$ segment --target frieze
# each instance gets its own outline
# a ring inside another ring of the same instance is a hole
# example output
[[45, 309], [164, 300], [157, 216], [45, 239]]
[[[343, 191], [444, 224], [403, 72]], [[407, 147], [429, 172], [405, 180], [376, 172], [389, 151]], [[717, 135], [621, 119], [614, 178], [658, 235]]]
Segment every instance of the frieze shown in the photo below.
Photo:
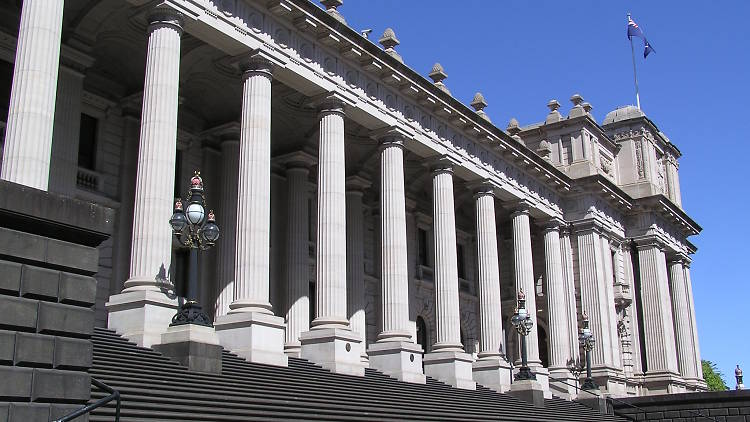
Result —
[[509, 167], [506, 159], [500, 156], [498, 151], [464, 134], [462, 129], [456, 130], [453, 125], [460, 122], [467, 123], [462, 118], [447, 120], [435, 117], [432, 111], [426, 111], [419, 103], [419, 98], [405, 95], [395, 90], [385, 82], [386, 77], [381, 66], [373, 72], [364, 69], [370, 61], [357, 63], [343, 57], [341, 52], [335, 48], [343, 43], [326, 43], [315, 37], [314, 30], [292, 29], [293, 22], [281, 22], [274, 14], [261, 12], [244, 0], [183, 0], [203, 7], [204, 11], [235, 26], [235, 29], [249, 31], [248, 36], [262, 42], [268, 51], [275, 51], [287, 55], [290, 62], [300, 65], [304, 63], [314, 76], [339, 86], [374, 106], [378, 110], [427, 137], [433, 143], [443, 147], [466, 162], [490, 173], [504, 185], [512, 187], [530, 197], [554, 213], [560, 213], [559, 196], [553, 189], [543, 187], [541, 182], [513, 165], [514, 177], [502, 169]]

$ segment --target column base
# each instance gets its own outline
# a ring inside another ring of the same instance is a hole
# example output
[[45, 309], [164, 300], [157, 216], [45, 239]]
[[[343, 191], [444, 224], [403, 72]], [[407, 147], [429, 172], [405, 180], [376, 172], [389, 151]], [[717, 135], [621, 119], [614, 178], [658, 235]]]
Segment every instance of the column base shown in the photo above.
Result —
[[378, 342], [371, 344], [368, 350], [370, 367], [379, 370], [385, 374], [401, 381], [406, 382], [422, 384], [426, 384], [426, 377], [423, 372], [422, 367], [422, 357], [423, 351], [420, 345], [409, 342], [397, 342]]
[[284, 352], [284, 336], [285, 324], [283, 318], [270, 314], [251, 312], [239, 312], [218, 317], [214, 324], [215, 329], [221, 345], [226, 349], [250, 362], [281, 366], [288, 366], [288, 357]]
[[[603, 366], [592, 368], [592, 377], [601, 392], [606, 396], [623, 397], [628, 395], [627, 379], [621, 369]], [[581, 376], [581, 386], [585, 377], [585, 371]]]
[[475, 361], [472, 365], [473, 378], [476, 383], [502, 393], [507, 392], [510, 388], [512, 375], [511, 372], [511, 365], [500, 356], [494, 356]]
[[472, 378], [472, 356], [464, 352], [442, 351], [427, 353], [423, 358], [425, 375], [432, 377], [440, 381], [458, 388], [476, 390], [476, 383]]
[[301, 357], [321, 366], [335, 373], [359, 376], [364, 376], [364, 366], [361, 361], [361, 341], [360, 336], [345, 328], [318, 328], [302, 333], [300, 337], [301, 347]]
[[[528, 365], [531, 371], [535, 376], [537, 382], [541, 387], [545, 398], [549, 399], [552, 398], [552, 394], [550, 388], [549, 372], [547, 368], [543, 367], [539, 361], [535, 362], [530, 362]], [[521, 366], [519, 362], [514, 369], [514, 379], [513, 383], [516, 384], [515, 376], [518, 372]]]
[[108, 327], [124, 337], [142, 347], [150, 347], [155, 344], [161, 343], [161, 335], [166, 332], [172, 319], [179, 307], [177, 298], [173, 298], [160, 291], [146, 290], [136, 290], [110, 296], [105, 306], [108, 312]]
[[705, 381], [697, 378], [685, 378], [686, 387], [688, 391], [692, 391], [699, 392], [708, 391], [707, 385]]
[[686, 385], [684, 380], [677, 374], [670, 372], [660, 372], [656, 373], [648, 373], [644, 375], [643, 380], [644, 389], [646, 390], [646, 395], [654, 395], [680, 393], [686, 392]]
[[219, 343], [219, 339], [215, 332], [214, 328], [195, 324], [183, 324], [185, 325], [170, 326], [161, 337], [161, 344], [154, 345], [154, 350], [176, 360], [182, 365], [187, 366], [189, 370], [220, 374], [222, 370], [222, 348]]
[[284, 346], [284, 352], [287, 356], [291, 357], [300, 358], [301, 356], [301, 345], [298, 341], [294, 343], [285, 343]]
[[508, 393], [509, 395], [532, 404], [534, 407], [544, 407], [545, 392], [540, 383], [535, 380], [518, 380], [513, 382]]
[[550, 393], [567, 400], [571, 400], [576, 398], [578, 394], [577, 382], [576, 378], [573, 375], [567, 368], [549, 368], [549, 383]]

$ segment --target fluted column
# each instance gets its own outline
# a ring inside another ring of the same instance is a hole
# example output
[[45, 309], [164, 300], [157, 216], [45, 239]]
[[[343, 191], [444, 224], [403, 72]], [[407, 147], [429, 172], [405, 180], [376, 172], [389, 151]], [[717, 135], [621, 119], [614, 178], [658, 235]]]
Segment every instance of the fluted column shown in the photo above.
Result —
[[476, 383], [473, 379], [471, 355], [465, 353], [460, 336], [459, 284], [458, 277], [454, 194], [453, 185], [453, 160], [445, 156], [432, 163], [433, 191], [434, 267], [434, 278], [436, 325], [436, 343], [432, 346], [432, 351], [424, 356], [424, 374], [459, 388], [476, 389]]
[[347, 237], [345, 171], [345, 124], [344, 101], [335, 93], [331, 93], [320, 102], [317, 193], [316, 298], [316, 314], [310, 330], [301, 334], [301, 357], [316, 363], [334, 372], [360, 376], [364, 376], [364, 366], [362, 362], [362, 342], [359, 334], [350, 330], [347, 314]]
[[172, 240], [172, 231], [166, 219], [156, 217], [172, 215], [173, 204], [176, 151], [180, 49], [182, 29], [182, 16], [169, 9], [155, 9], [150, 16], [149, 36], [143, 99], [135, 197], [130, 276], [126, 282], [124, 292], [139, 290], [159, 291], [163, 288], [173, 289], [169, 276]]
[[358, 176], [347, 177], [346, 189], [346, 219], [347, 239], [346, 272], [348, 281], [347, 290], [347, 298], [349, 322], [351, 330], [360, 337], [363, 346], [361, 351], [363, 360], [367, 359], [365, 346], [366, 342], [365, 295], [364, 264], [364, 222], [362, 198], [364, 194], [363, 190], [370, 186], [370, 182]]
[[560, 241], [559, 222], [550, 222], [544, 228], [545, 274], [548, 304], [549, 352], [549, 369], [561, 369], [565, 370], [570, 354], [568, 338], [569, 334], [568, 315], [566, 300], [568, 296], [564, 286]]
[[621, 368], [622, 364], [620, 344], [620, 340], [617, 328], [617, 315], [615, 307], [614, 294], [614, 288], [613, 286], [615, 281], [613, 256], [610, 241], [606, 236], [600, 236], [601, 250], [602, 262], [603, 260], [604, 280], [600, 287], [603, 291], [606, 305], [604, 308], [606, 310], [607, 326], [610, 328], [604, 334], [609, 336], [610, 349], [604, 352], [611, 355], [611, 363], [613, 367]]
[[645, 351], [647, 367], [647, 375], [662, 373], [670, 373], [676, 375], [678, 370], [672, 312], [669, 293], [665, 255], [658, 245], [652, 242], [646, 241], [638, 245], [638, 252], [641, 286], [641, 299], [643, 307], [643, 334], [645, 338]]
[[641, 351], [640, 344], [641, 332], [640, 325], [638, 321], [638, 311], [639, 303], [636, 297], [636, 287], [632, 253], [630, 245], [628, 245], [622, 249], [622, 257], [624, 273], [624, 278], [623, 282], [628, 285], [633, 299], [632, 303], [626, 310], [629, 315], [629, 321], [631, 342], [632, 364], [633, 374], [640, 375], [643, 371], [642, 366]]
[[502, 320], [499, 263], [494, 195], [491, 186], [486, 185], [475, 192], [475, 208], [477, 240], [477, 251], [479, 275], [478, 279], [479, 289], [480, 337], [480, 346], [479, 359], [500, 357], [503, 342], [502, 333]]
[[565, 296], [565, 300], [567, 308], [567, 337], [569, 345], [570, 359], [574, 362], [579, 358], [579, 354], [577, 309], [573, 263], [572, 249], [569, 226], [561, 227], [560, 234], [560, 239], [563, 279]]
[[527, 298], [526, 305], [527, 312], [534, 320], [534, 327], [526, 337], [527, 351], [528, 363], [533, 366], [541, 366], [541, 361], [539, 357], [538, 337], [536, 315], [537, 315], [536, 302], [536, 289], [534, 281], [533, 264], [530, 229], [529, 210], [526, 205], [522, 204], [511, 214], [513, 242], [515, 286], [516, 293], [522, 289], [526, 294]]
[[381, 239], [382, 331], [378, 336], [378, 342], [399, 341], [411, 341], [411, 336], [408, 328], [409, 318], [409, 292], [404, 181], [403, 156], [403, 140], [398, 136], [388, 136], [381, 139], [380, 166], [380, 193]]
[[348, 328], [346, 284], [346, 224], [344, 118], [343, 104], [333, 99], [323, 105], [319, 117], [318, 213], [316, 258], [317, 264], [316, 315], [312, 323], [313, 328]]
[[149, 347], [155, 344], [160, 344], [178, 305], [176, 299], [168, 293], [174, 289], [169, 273], [171, 265], [172, 230], [165, 216], [170, 216], [173, 210], [176, 151], [180, 49], [182, 29], [182, 16], [172, 9], [160, 7], [149, 11], [149, 35], [141, 114], [134, 201], [129, 275], [121, 294], [111, 295], [106, 305], [108, 312], [108, 327], [141, 346]]
[[464, 351], [460, 339], [460, 321], [455, 217], [452, 167], [445, 165], [439, 165], [433, 169], [433, 214], [435, 253], [435, 260], [434, 279], [436, 299], [436, 342], [433, 347], [433, 352], [444, 351]]
[[50, 166], [49, 191], [61, 193], [67, 195], [73, 195], [77, 182], [79, 145], [83, 83], [84, 75], [81, 71], [65, 66], [61, 66], [58, 75], [56, 104], [55, 109], [55, 121], [52, 137], [53, 141], [51, 149], [52, 159]]
[[239, 159], [239, 174], [236, 233], [234, 301], [230, 305], [230, 313], [241, 312], [254, 312], [272, 314], [271, 305], [269, 301], [270, 287], [269, 251], [270, 231], [270, 166], [271, 120], [271, 95], [272, 67], [270, 62], [255, 55], [243, 64], [244, 75]]
[[221, 160], [222, 164], [221, 171], [220, 210], [221, 227], [222, 231], [218, 246], [219, 265], [217, 287], [215, 299], [215, 317], [225, 315], [230, 311], [229, 307], [234, 298], [235, 257], [236, 237], [239, 160], [240, 145], [238, 140], [224, 140], [221, 144]]
[[696, 370], [697, 366], [695, 360], [695, 347], [693, 343], [693, 335], [685, 275], [682, 259], [678, 259], [670, 262], [669, 267], [671, 286], [671, 294], [674, 322], [679, 373], [686, 379], [695, 379], [697, 376]]
[[[697, 327], [696, 323], [695, 308], [692, 287], [692, 283], [690, 275], [690, 260], [688, 259], [683, 264], [685, 275], [686, 288], [687, 288], [688, 303], [690, 314], [692, 333], [696, 366], [696, 375], [699, 381], [703, 382], [704, 377], [703, 376], [699, 342]], [[705, 383], [701, 386], [705, 388]]]
[[295, 356], [299, 356], [301, 346], [299, 339], [301, 333], [309, 330], [309, 258], [308, 227], [309, 221], [307, 200], [309, 169], [309, 162], [301, 160], [287, 164], [287, 196], [288, 200], [287, 231], [286, 275], [287, 287], [287, 304], [285, 342], [284, 347], [285, 353]]
[[24, 0], [22, 7], [16, 51], [14, 71], [5, 137], [2, 168], [0, 172], [0, 177], [4, 180], [47, 191], [49, 177], [50, 163], [59, 63], [64, 4], [64, 0]]
[[592, 366], [597, 368], [604, 367], [613, 367], [612, 340], [609, 330], [616, 330], [610, 324], [609, 307], [614, 307], [614, 303], [608, 301], [605, 284], [612, 281], [606, 278], [602, 253], [600, 233], [596, 227], [588, 224], [576, 229], [578, 248], [578, 254], [581, 296], [581, 312], [588, 315], [592, 332], [596, 341], [596, 345], [591, 352]]

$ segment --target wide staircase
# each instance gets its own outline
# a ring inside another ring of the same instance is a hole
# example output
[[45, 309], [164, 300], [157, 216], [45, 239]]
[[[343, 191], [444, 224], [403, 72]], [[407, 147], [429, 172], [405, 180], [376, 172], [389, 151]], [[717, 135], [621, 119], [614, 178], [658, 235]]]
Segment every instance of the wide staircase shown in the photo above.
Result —
[[[599, 414], [581, 404], [556, 398], [546, 401], [546, 408], [537, 408], [506, 394], [500, 394], [481, 386], [475, 391], [457, 389], [430, 378], [425, 385], [403, 383], [369, 368], [364, 377], [335, 374], [305, 360], [290, 358], [288, 368], [250, 363], [226, 351], [223, 355], [223, 373], [219, 375], [191, 371], [151, 349], [139, 347], [111, 331], [97, 328], [93, 336], [93, 366], [90, 371], [93, 377], [120, 391], [122, 396], [121, 421], [261, 421], [274, 420], [381, 421], [613, 421], [621, 419]], [[113, 421], [115, 412], [114, 402], [91, 413], [89, 421]], [[108, 394], [94, 389], [92, 393], [92, 402]]]

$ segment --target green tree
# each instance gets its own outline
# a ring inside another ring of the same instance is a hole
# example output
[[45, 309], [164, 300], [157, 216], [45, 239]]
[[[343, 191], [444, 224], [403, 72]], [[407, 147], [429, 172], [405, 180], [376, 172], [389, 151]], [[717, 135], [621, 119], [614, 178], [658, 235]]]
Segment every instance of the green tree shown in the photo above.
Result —
[[718, 370], [717, 366], [713, 362], [706, 360], [702, 360], [702, 367], [704, 379], [710, 391], [723, 391], [728, 390], [725, 380], [723, 378], [723, 374]]

